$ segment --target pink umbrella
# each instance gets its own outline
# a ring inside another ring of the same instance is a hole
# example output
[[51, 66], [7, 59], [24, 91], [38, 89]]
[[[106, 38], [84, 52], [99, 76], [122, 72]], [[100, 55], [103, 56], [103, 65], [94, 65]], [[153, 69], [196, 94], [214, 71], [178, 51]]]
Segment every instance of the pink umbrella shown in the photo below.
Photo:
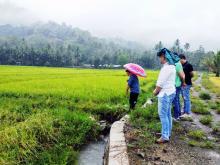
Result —
[[146, 77], [146, 75], [145, 71], [142, 67], [137, 64], [131, 63], [127, 63], [129, 64], [125, 64], [124, 67], [125, 69], [129, 71], [133, 74], [143, 77]]

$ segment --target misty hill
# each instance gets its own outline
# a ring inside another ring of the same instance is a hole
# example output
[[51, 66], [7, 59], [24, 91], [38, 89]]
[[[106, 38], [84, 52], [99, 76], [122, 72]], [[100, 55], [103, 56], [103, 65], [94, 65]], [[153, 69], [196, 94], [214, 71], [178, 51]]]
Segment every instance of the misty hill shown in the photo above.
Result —
[[[85, 31], [78, 28], [74, 28], [63, 23], [61, 25], [54, 22], [49, 22], [47, 23], [36, 23], [30, 26], [20, 26], [4, 25], [0, 26], [0, 64], [21, 65], [48, 66], [59, 66], [63, 67], [80, 66], [88, 64], [97, 67], [105, 65], [122, 65], [129, 62], [137, 63], [147, 68], [158, 68], [159, 66], [158, 60], [156, 56], [156, 52], [163, 47], [162, 41], [156, 44], [154, 49], [149, 50], [145, 50], [142, 45], [135, 42], [127, 41], [120, 39], [105, 39], [92, 36], [88, 31]], [[196, 69], [202, 69], [201, 65], [202, 61], [206, 56], [210, 56], [214, 54], [213, 52], [206, 53], [203, 47], [201, 45], [198, 50], [191, 52], [188, 50], [191, 44], [187, 43], [183, 49], [178, 38], [170, 49], [178, 53], [185, 53]]]
[[[54, 22], [49, 22], [44, 24], [42, 23], [37, 23], [30, 26], [21, 26], [17, 27], [10, 25], [4, 25], [0, 26], [0, 45], [1, 55], [0, 60], [1, 64], [12, 64], [33, 65], [63, 66], [67, 66], [87, 64], [122, 64], [129, 61], [129, 57], [131, 59], [141, 55], [144, 49], [140, 44], [133, 42], [127, 41], [120, 39], [105, 39], [99, 38], [92, 36], [89, 32], [81, 30], [78, 28], [74, 28], [65, 24], [60, 25]], [[11, 50], [6, 54], [4, 52], [6, 48]], [[19, 54], [19, 55], [15, 57], [15, 54]], [[34, 55], [34, 60], [33, 57], [33, 53]], [[44, 56], [48, 56], [47, 58]]]
[[3, 37], [13, 37], [24, 38], [28, 40], [28, 41], [32, 41], [35, 37], [42, 37], [42, 39], [56, 43], [67, 41], [73, 44], [90, 44], [90, 42], [102, 43], [108, 46], [108, 44], [114, 44], [119, 47], [130, 49], [143, 49], [143, 47], [139, 44], [135, 42], [128, 41], [120, 39], [100, 39], [96, 37], [93, 37], [88, 31], [84, 31], [78, 28], [73, 28], [72, 26], [68, 26], [65, 24], [60, 25], [54, 22], [49, 22], [45, 24], [41, 23], [37, 23], [30, 26], [20, 26], [18, 27], [10, 25], [9, 24], [0, 26], [0, 36]]

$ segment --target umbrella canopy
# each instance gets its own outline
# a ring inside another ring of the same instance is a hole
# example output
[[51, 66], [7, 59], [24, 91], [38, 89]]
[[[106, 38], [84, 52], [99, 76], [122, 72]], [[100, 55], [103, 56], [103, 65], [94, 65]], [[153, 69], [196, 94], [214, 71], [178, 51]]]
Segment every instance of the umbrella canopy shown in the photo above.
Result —
[[142, 67], [137, 64], [131, 63], [127, 63], [129, 64], [125, 64], [124, 67], [124, 68], [133, 74], [138, 75], [136, 76], [146, 77], [146, 75], [145, 71]]

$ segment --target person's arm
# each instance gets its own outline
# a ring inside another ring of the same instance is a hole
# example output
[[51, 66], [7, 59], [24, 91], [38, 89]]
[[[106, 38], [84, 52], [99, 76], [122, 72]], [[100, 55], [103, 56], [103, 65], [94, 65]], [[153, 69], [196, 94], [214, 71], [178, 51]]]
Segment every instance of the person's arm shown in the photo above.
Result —
[[157, 96], [161, 90], [162, 88], [158, 86], [157, 85], [153, 92], [154, 96]]
[[133, 77], [131, 76], [130, 76], [128, 81], [127, 81], [126, 94], [127, 95], [128, 95], [128, 91], [129, 93], [130, 88], [132, 85], [133, 81]]
[[192, 70], [190, 73], [191, 78], [194, 77], [194, 72]]
[[130, 87], [131, 86], [127, 85], [126, 90], [126, 94], [127, 96], [130, 89]]
[[178, 74], [181, 80], [182, 84], [182, 86], [186, 86], [185, 79], [185, 73], [183, 71], [179, 71], [181, 72], [178, 72]]
[[159, 74], [159, 76], [157, 82], [156, 87], [153, 92], [153, 93], [155, 96], [159, 94], [159, 93], [163, 87], [163, 86], [167, 79], [167, 75], [166, 70], [165, 68], [162, 68]]
[[194, 77], [194, 73], [193, 70], [194, 70], [192, 65], [190, 64], [189, 70], [191, 78]]
[[185, 78], [185, 74], [183, 70], [182, 64], [180, 62], [176, 64], [176, 71], [182, 83], [183, 88], [185, 85], [186, 87]]

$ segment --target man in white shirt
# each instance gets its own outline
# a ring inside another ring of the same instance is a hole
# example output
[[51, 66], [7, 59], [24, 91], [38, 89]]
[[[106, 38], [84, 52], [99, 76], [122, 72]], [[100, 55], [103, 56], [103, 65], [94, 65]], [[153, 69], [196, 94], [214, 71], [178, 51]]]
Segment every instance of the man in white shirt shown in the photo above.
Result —
[[160, 71], [155, 90], [154, 90], [153, 94], [158, 97], [158, 112], [162, 126], [161, 135], [161, 137], [155, 142], [160, 143], [165, 143], [169, 141], [170, 139], [172, 127], [172, 120], [171, 109], [173, 100], [175, 96], [176, 90], [175, 86], [175, 82], [176, 74], [175, 65], [170, 65], [168, 60], [164, 52], [158, 52], [157, 56], [158, 55], [159, 56], [161, 64], [163, 64], [163, 66]]

